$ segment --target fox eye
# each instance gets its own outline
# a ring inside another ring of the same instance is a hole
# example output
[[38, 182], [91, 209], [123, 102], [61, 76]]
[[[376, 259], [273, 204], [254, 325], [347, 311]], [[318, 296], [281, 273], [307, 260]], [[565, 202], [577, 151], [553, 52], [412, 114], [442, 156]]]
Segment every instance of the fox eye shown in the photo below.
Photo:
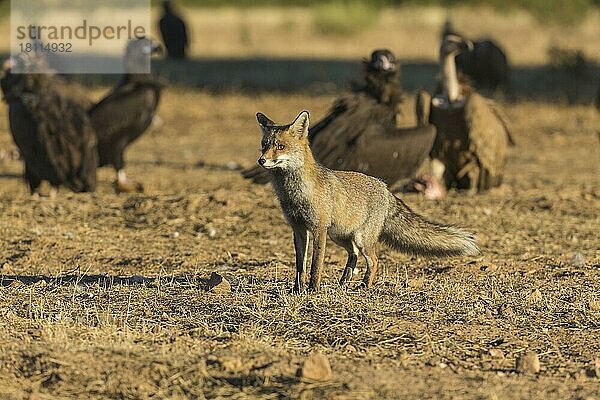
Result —
[[278, 150], [282, 150], [286, 147], [282, 144], [277, 144], [276, 149]]

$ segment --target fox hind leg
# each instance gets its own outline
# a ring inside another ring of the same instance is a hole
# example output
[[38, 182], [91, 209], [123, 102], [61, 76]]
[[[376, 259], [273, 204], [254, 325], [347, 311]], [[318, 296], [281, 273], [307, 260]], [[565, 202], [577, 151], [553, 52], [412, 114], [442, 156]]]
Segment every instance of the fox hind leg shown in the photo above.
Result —
[[354, 243], [350, 243], [350, 246], [344, 246], [348, 254], [347, 262], [345, 267], [341, 278], [339, 282], [340, 286], [344, 285], [351, 277], [355, 272], [358, 256], [358, 250]]
[[362, 282], [361, 287], [370, 288], [373, 284], [377, 270], [378, 265], [378, 261], [376, 253], [372, 248], [364, 248], [359, 248], [361, 253], [365, 259], [367, 265], [365, 274]]

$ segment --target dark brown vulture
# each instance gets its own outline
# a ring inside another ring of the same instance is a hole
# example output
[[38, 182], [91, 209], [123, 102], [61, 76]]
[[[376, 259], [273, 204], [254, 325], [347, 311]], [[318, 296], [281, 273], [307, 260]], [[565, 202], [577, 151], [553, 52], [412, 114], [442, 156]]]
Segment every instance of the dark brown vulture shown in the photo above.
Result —
[[[473, 48], [468, 51], [460, 53], [456, 56], [456, 63], [457, 71], [469, 77], [473, 82], [477, 88], [485, 90], [495, 91], [500, 88], [505, 90], [509, 88], [510, 80], [509, 81], [510, 69], [506, 55], [500, 46], [494, 40], [487, 38], [484, 38], [473, 41]], [[450, 21], [446, 21], [442, 34], [442, 40], [448, 35], [455, 35], [460, 36], [453, 29]]]
[[[25, 171], [24, 176], [29, 185], [32, 194], [39, 193], [40, 182], [47, 181], [52, 187], [51, 194], [55, 193], [59, 186], [63, 185], [75, 192], [95, 191], [96, 182], [96, 167], [98, 162], [95, 133], [88, 117], [87, 110], [71, 98], [63, 95], [55, 86], [52, 76], [39, 73], [35, 62], [42, 62], [31, 56], [20, 56], [9, 59], [5, 64], [0, 82], [5, 101], [8, 105], [9, 120], [11, 133], [25, 163]], [[16, 74], [11, 72], [11, 67], [20, 62], [24, 71], [33, 73]]]
[[507, 144], [513, 144], [507, 125], [491, 101], [481, 96], [466, 84], [460, 82], [456, 71], [455, 60], [456, 54], [469, 50], [472, 46], [470, 42], [456, 35], [447, 35], [443, 41], [440, 50], [440, 65], [442, 81], [431, 102], [430, 122], [437, 127], [437, 135], [430, 157], [443, 165], [443, 180], [448, 188], [452, 187], [482, 191], [501, 184], [507, 148]]
[[[112, 165], [118, 174], [115, 184], [117, 192], [143, 191], [142, 185], [127, 179], [124, 169], [124, 152], [127, 146], [138, 138], [145, 132], [152, 122], [159, 102], [162, 85], [149, 74], [132, 73], [126, 72], [119, 83], [107, 96], [102, 99], [89, 110], [89, 114], [98, 139], [99, 166]], [[148, 62], [148, 55], [160, 52], [160, 46], [148, 39], [140, 39], [129, 42], [125, 57], [126, 71], [139, 71], [140, 63]]]
[[[414, 128], [399, 129], [395, 126], [402, 95], [399, 79], [399, 69], [394, 56], [389, 50], [375, 50], [369, 59], [364, 61], [365, 81], [363, 86], [355, 88], [353, 92], [338, 99], [326, 116], [309, 130], [309, 137], [315, 158], [321, 163], [329, 168], [358, 171], [380, 178], [389, 184], [413, 176], [428, 154], [435, 137], [435, 127], [427, 125], [427, 118], [424, 119], [425, 125]], [[243, 176], [257, 183], [269, 182], [269, 176], [264, 168], [258, 166], [242, 171]], [[423, 114], [429, 110], [422, 110]]]
[[172, 2], [168, 0], [163, 2], [163, 15], [159, 21], [159, 26], [163, 42], [166, 48], [168, 57], [174, 59], [186, 59], [186, 51], [189, 46], [189, 41], [185, 23], [182, 18], [173, 11]]

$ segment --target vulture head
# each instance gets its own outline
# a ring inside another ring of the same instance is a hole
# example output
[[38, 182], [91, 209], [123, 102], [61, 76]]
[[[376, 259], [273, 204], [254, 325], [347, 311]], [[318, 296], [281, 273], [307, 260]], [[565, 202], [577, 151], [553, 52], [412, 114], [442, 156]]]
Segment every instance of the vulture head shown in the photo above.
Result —
[[440, 49], [440, 58], [443, 59], [447, 58], [449, 56], [455, 56], [461, 53], [472, 51], [474, 47], [472, 42], [458, 35], [454, 34], [448, 34], [444, 36]]
[[162, 4], [163, 10], [165, 14], [168, 14], [173, 12], [173, 8], [172, 4], [170, 0], [164, 0]]
[[129, 41], [125, 53], [125, 70], [129, 73], [134, 73], [144, 71], [151, 57], [162, 52], [162, 48], [159, 43], [148, 38], [145, 37]]
[[375, 72], [386, 73], [393, 73], [397, 70], [397, 66], [396, 59], [394, 55], [390, 50], [386, 49], [379, 49], [372, 52], [370, 60], [366, 62], [368, 70]]
[[48, 73], [49, 71], [47, 64], [44, 58], [28, 53], [23, 53], [6, 59], [2, 66], [0, 73], [0, 86], [2, 90], [4, 98], [7, 101], [19, 97], [24, 93], [39, 90], [46, 81], [44, 73]]
[[370, 58], [365, 58], [363, 61], [366, 87], [360, 87], [360, 90], [364, 90], [368, 93], [380, 103], [387, 104], [396, 104], [402, 101], [402, 92], [400, 84], [400, 67], [393, 53], [387, 49], [379, 49], [372, 52]]
[[433, 105], [446, 107], [451, 106], [457, 106], [462, 107], [463, 96], [461, 93], [461, 85], [457, 74], [455, 58], [458, 54], [472, 51], [474, 47], [472, 42], [454, 34], [448, 34], [443, 39], [440, 48], [440, 64], [442, 83], [442, 94], [436, 95], [433, 101]]

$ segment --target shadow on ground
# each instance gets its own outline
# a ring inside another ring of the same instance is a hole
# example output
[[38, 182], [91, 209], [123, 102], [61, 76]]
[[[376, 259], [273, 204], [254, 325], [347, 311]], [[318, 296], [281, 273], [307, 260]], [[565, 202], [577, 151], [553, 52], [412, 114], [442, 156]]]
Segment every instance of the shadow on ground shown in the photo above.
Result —
[[[186, 87], [216, 91], [227, 91], [238, 90], [254, 92], [269, 91], [285, 92], [300, 91], [315, 93], [326, 93], [349, 87], [352, 82], [360, 80], [361, 70], [360, 62], [354, 59], [280, 58], [251, 58], [245, 59], [223, 58], [209, 58], [181, 61], [153, 60], [153, 72], [169, 84]], [[541, 100], [549, 102], [567, 102], [573, 104], [591, 104], [594, 99], [600, 77], [600, 66], [591, 64], [586, 67], [586, 71], [577, 75], [567, 69], [548, 65], [513, 67], [510, 79], [511, 85], [506, 99], [511, 100]], [[429, 90], [434, 88], [438, 67], [436, 63], [419, 60], [403, 60], [402, 65], [402, 86], [410, 92], [423, 88]], [[87, 85], [112, 85], [118, 81], [119, 75], [103, 75], [87, 74], [75, 76], [75, 79]]]

